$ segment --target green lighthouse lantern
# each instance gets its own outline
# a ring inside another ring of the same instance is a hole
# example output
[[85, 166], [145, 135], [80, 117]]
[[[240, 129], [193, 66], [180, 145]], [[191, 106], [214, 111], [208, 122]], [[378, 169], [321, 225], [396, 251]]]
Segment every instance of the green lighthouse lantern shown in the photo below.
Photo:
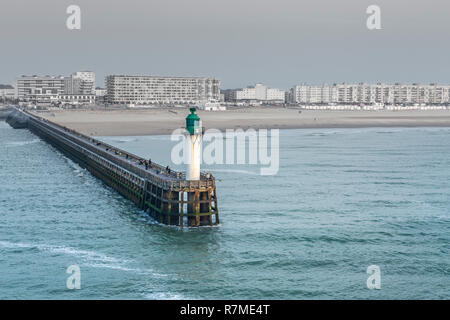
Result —
[[186, 119], [186, 128], [190, 135], [193, 135], [202, 134], [202, 123], [199, 117], [195, 112], [196, 112], [196, 108], [190, 108], [190, 110], [191, 114], [188, 115]]

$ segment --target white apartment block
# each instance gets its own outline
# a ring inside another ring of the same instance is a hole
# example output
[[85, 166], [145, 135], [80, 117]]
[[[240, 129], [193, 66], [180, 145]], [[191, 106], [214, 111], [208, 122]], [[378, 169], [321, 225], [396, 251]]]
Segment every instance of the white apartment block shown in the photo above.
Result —
[[220, 80], [215, 78], [193, 77], [178, 77], [144, 76], [110, 75], [106, 77], [106, 102], [113, 104], [133, 104], [138, 105], [161, 104], [186, 104], [191, 105], [209, 102], [220, 101]]
[[285, 91], [283, 90], [278, 89], [274, 88], [267, 88], [265, 101], [272, 102], [270, 101], [281, 102], [285, 103]]
[[21, 102], [26, 102], [38, 104], [46, 104], [72, 101], [76, 101], [77, 97], [83, 97], [79, 102], [91, 101], [91, 97], [87, 98], [85, 96], [95, 96], [95, 73], [88, 71], [84, 71], [82, 72], [77, 72], [68, 77], [60, 76], [39, 76], [35, 75], [31, 76], [22, 76], [18, 78], [16, 83], [17, 97]]
[[338, 99], [338, 90], [336, 86], [329, 86], [325, 84], [321, 86], [311, 86], [304, 84], [293, 87], [295, 88], [291, 89], [291, 102], [306, 104], [311, 104], [330, 103]]
[[235, 101], [246, 100], [257, 100], [257, 94], [255, 88], [243, 88], [242, 90], [238, 90], [234, 91], [234, 94], [232, 94], [232, 99], [237, 100]]
[[285, 102], [285, 92], [286, 91], [274, 88], [270, 88], [262, 84], [257, 84], [253, 87], [249, 87], [241, 89], [231, 90], [228, 96], [228, 100], [237, 102], [241, 101], [250, 102], [254, 101], [265, 102]]
[[67, 78], [66, 82], [65, 93], [67, 94], [80, 95], [95, 95], [95, 73], [90, 71], [81, 71], [79, 72], [74, 72], [71, 76]]
[[65, 90], [65, 86], [66, 78], [62, 76], [35, 76], [22, 76], [17, 79], [16, 87], [17, 91], [17, 96], [19, 101], [36, 103], [37, 104], [42, 103], [46, 103], [57, 102], [59, 95], [64, 94]]
[[16, 90], [14, 87], [7, 85], [9, 86], [4, 86], [0, 87], [0, 100], [11, 100], [15, 99], [16, 95]]
[[363, 83], [357, 84], [344, 84], [333, 84], [331, 87], [326, 84], [319, 86], [309, 85], [303, 84], [293, 87], [289, 95], [291, 103], [308, 104], [364, 104], [403, 105], [419, 105], [450, 104], [450, 86], [446, 86], [434, 84], [426, 85], [415, 84], [409, 85], [405, 85], [397, 83], [393, 85], [381, 83], [375, 85]]

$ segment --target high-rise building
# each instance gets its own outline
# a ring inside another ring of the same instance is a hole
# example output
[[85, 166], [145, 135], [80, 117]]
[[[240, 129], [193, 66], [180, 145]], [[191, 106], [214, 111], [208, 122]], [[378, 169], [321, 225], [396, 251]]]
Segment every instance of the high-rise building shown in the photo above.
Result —
[[110, 75], [106, 77], [106, 102], [113, 104], [134, 104], [138, 105], [161, 104], [184, 104], [193, 105], [207, 102], [220, 101], [220, 80], [215, 78], [193, 77], [178, 77], [144, 76]]
[[65, 94], [84, 95], [95, 95], [95, 73], [90, 71], [82, 71], [73, 73], [69, 78], [68, 76], [65, 89], [66, 90]]

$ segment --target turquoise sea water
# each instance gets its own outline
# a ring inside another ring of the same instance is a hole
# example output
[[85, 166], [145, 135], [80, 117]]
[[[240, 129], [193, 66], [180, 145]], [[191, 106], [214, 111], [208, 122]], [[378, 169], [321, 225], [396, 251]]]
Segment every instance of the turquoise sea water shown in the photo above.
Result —
[[[220, 298], [289, 299], [423, 299], [450, 298], [450, 128], [394, 128], [286, 130], [280, 132], [280, 170], [276, 176], [259, 176], [257, 166], [213, 166], [211, 170], [217, 179], [221, 226], [213, 228], [185, 229], [160, 225], [89, 173], [26, 130], [12, 130], [4, 121], [0, 124], [0, 298], [67, 299], [123, 298], [128, 299], [216, 299]], [[166, 136], [146, 137], [104, 137], [105, 141], [163, 164], [169, 163], [171, 143]], [[81, 290], [67, 290], [66, 285], [66, 270], [72, 264], [81, 268]], [[369, 290], [366, 285], [368, 265], [378, 265], [381, 269], [381, 290]]]

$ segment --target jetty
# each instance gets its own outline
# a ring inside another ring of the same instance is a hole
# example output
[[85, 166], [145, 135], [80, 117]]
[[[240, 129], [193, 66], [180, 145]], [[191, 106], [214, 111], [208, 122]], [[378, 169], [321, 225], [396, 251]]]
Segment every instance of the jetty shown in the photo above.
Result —
[[12, 110], [12, 108], [8, 107], [0, 106], [0, 120], [2, 120], [6, 119]]
[[33, 113], [14, 107], [8, 114], [6, 121], [14, 128], [21, 129], [26, 128], [76, 162], [82, 167], [87, 169], [95, 176], [133, 202], [157, 221], [163, 224], [184, 227], [212, 226], [220, 224], [215, 179], [210, 173], [200, 173], [197, 180], [187, 180], [185, 173], [176, 171], [145, 159], [126, 151], [115, 147], [66, 127], [50, 121]]

